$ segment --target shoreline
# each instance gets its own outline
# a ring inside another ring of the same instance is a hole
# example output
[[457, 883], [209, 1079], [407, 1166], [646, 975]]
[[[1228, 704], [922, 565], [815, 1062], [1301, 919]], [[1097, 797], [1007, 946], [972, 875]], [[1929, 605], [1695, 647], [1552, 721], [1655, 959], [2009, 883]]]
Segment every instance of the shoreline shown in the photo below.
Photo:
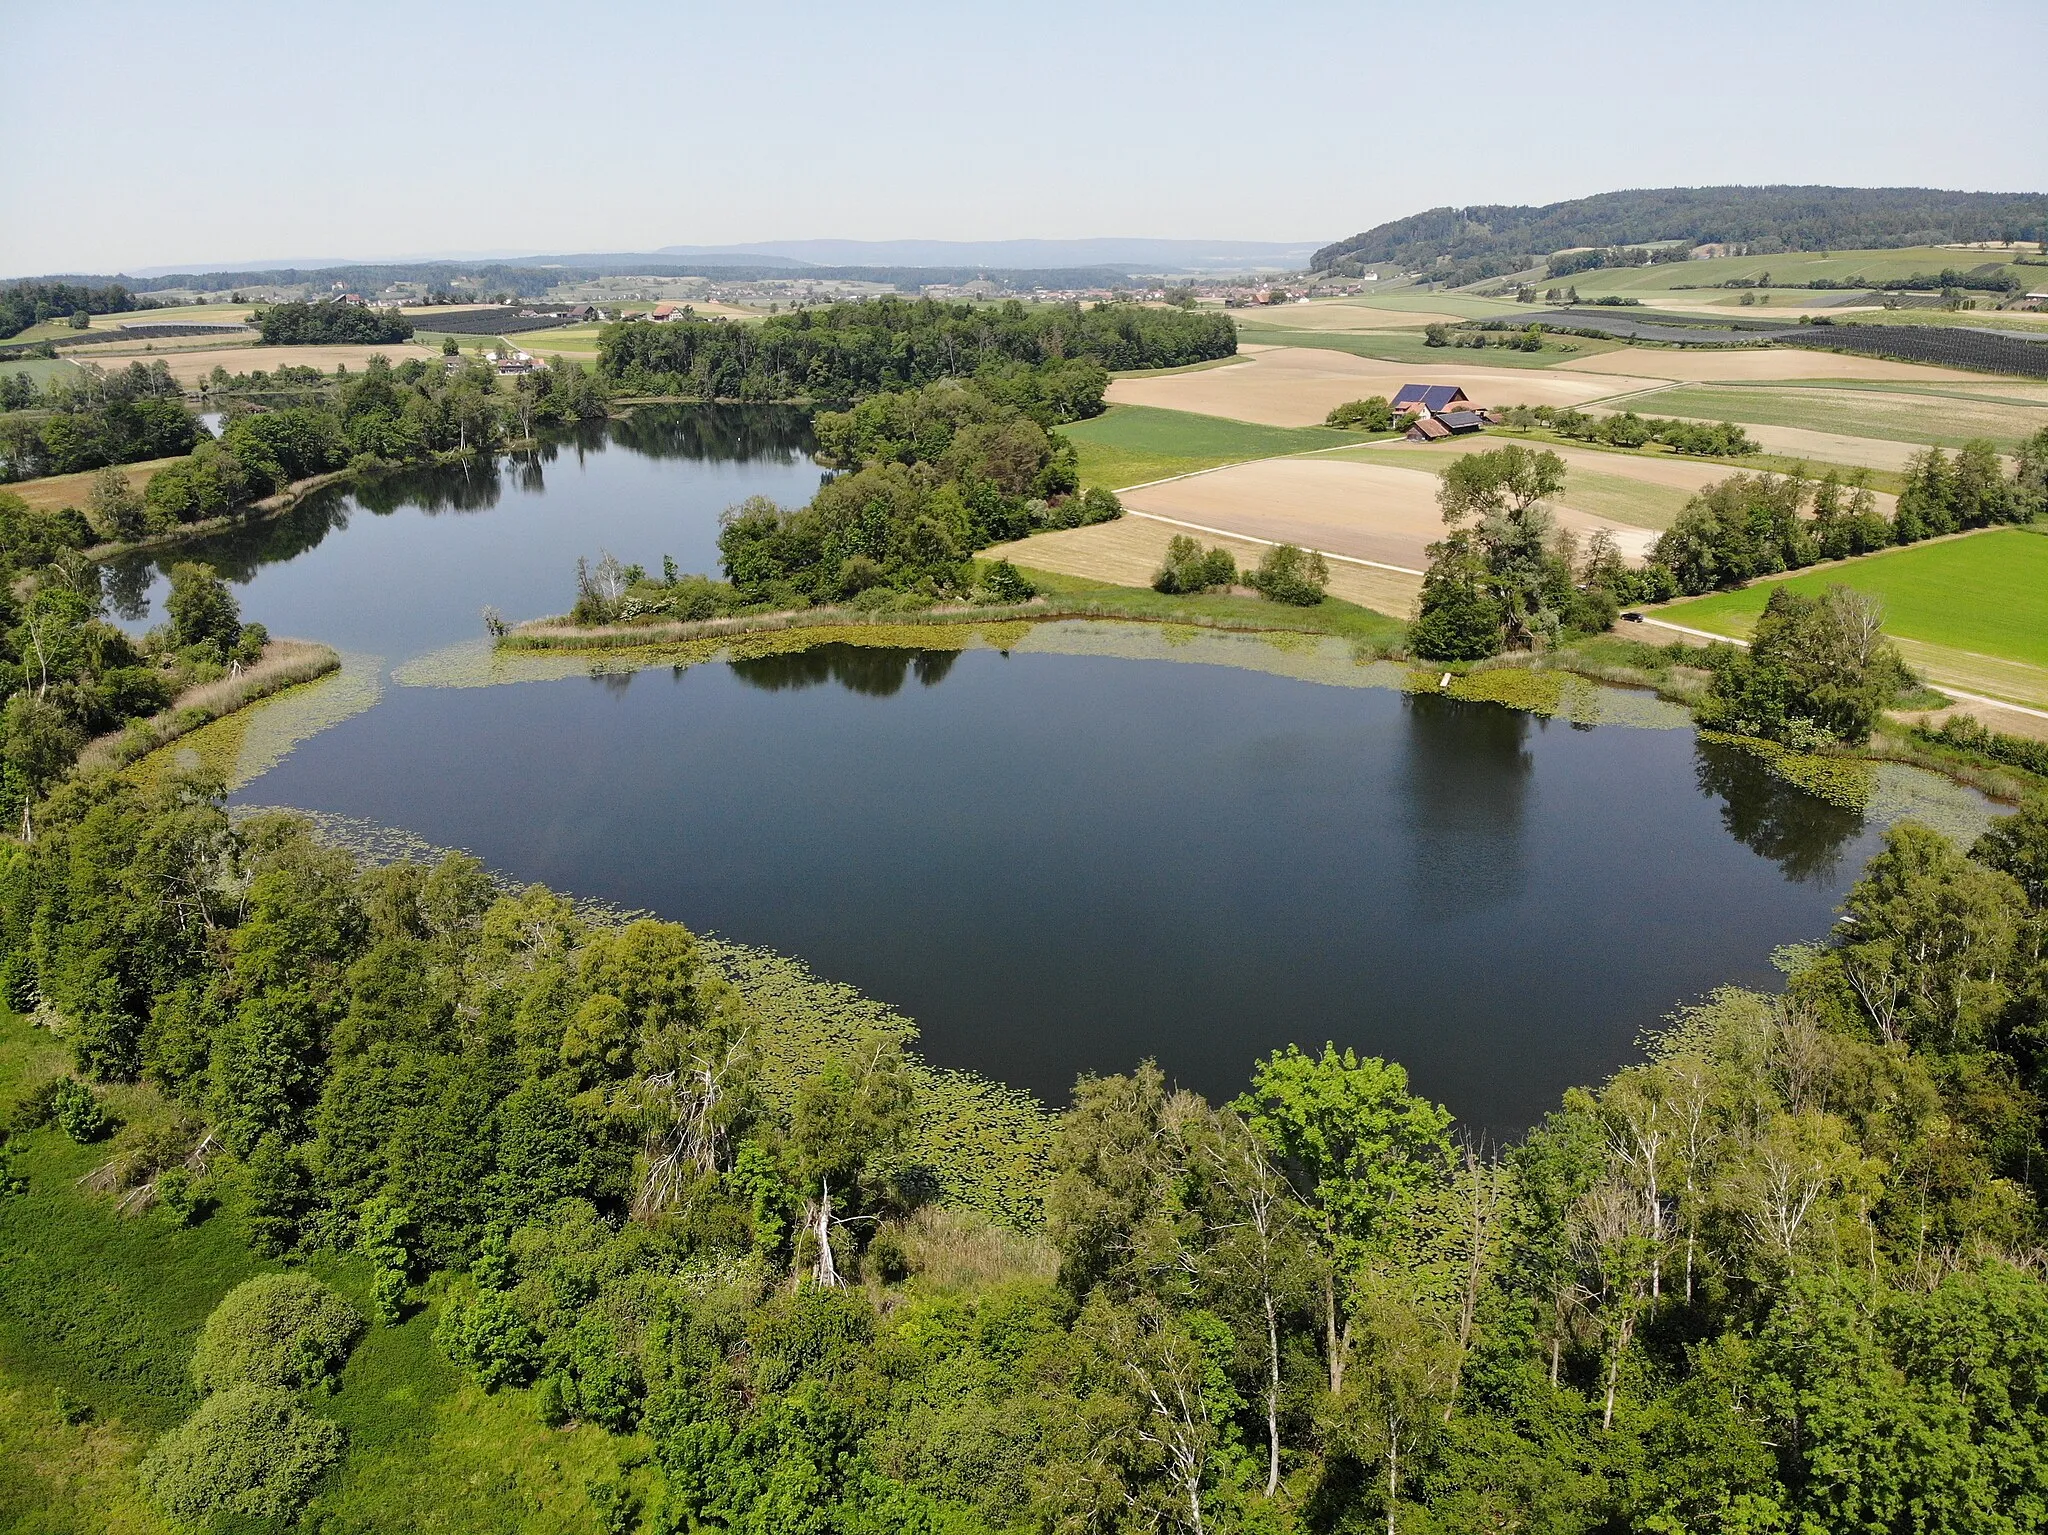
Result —
[[90, 741], [81, 749], [71, 770], [73, 776], [122, 771], [200, 729], [296, 687], [338, 672], [343, 661], [338, 651], [320, 642], [279, 637], [269, 641], [260, 660], [237, 676], [222, 678], [187, 689], [161, 711]]

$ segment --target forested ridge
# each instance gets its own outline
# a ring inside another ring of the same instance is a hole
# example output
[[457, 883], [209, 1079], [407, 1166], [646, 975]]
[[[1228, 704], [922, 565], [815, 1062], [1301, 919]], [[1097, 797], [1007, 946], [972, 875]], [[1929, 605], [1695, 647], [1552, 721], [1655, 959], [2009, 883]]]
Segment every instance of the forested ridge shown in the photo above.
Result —
[[1017, 300], [994, 306], [885, 298], [865, 303], [802, 308], [747, 325], [686, 315], [670, 322], [624, 321], [607, 326], [600, 336], [599, 372], [628, 392], [736, 400], [811, 399], [853, 401], [875, 391], [900, 389], [1022, 365], [1082, 359], [1111, 370], [1175, 366], [1233, 355], [1236, 329], [1229, 316], [1131, 304], [1027, 306]]
[[1915, 188], [1854, 188], [1815, 186], [1731, 186], [1627, 190], [1540, 206], [1496, 205], [1434, 209], [1378, 226], [1325, 247], [1312, 257], [1311, 269], [1325, 272], [1346, 261], [1362, 266], [1383, 263], [1467, 283], [1521, 269], [1554, 252], [1577, 247], [1608, 247], [1663, 241], [1742, 244], [1759, 253], [1890, 248], [1964, 241], [2041, 239], [2048, 234], [2048, 194], [1955, 192]]
[[[12, 1107], [0, 1184], [16, 1189], [46, 1136], [104, 1145], [103, 1197], [164, 1232], [227, 1205], [272, 1259], [340, 1254], [374, 1274], [365, 1318], [310, 1281], [237, 1288], [196, 1340], [197, 1406], [134, 1473], [157, 1504], [196, 1522], [231, 1507], [291, 1515], [350, 1448], [322, 1407], [360, 1333], [430, 1307], [436, 1345], [492, 1392], [525, 1391], [542, 1419], [643, 1436], [653, 1460], [604, 1495], [603, 1529], [781, 1531], [2019, 1531], [2048, 1527], [2048, 1285], [2041, 1276], [2043, 1047], [2048, 1047], [2048, 805], [1999, 821], [1967, 856], [1919, 826], [1898, 826], [1851, 895], [1835, 940], [1783, 953], [1783, 995], [1729, 989], [1677, 1014], [1633, 1063], [1505, 1148], [1469, 1145], [1393, 1064], [1317, 1047], [1272, 1055], [1227, 1106], [1175, 1089], [1154, 1066], [1082, 1082], [1060, 1116], [960, 1102], [857, 998], [764, 984], [673, 923], [596, 921], [545, 889], [497, 890], [471, 859], [365, 868], [286, 815], [229, 823], [212, 784], [178, 776], [62, 785], [0, 861], [0, 984], [70, 1051], [74, 1073], [32, 1084]], [[152, 1087], [123, 1127], [99, 1084], [139, 1077]], [[46, 1297], [0, 1269], [0, 1308], [43, 1316]]]

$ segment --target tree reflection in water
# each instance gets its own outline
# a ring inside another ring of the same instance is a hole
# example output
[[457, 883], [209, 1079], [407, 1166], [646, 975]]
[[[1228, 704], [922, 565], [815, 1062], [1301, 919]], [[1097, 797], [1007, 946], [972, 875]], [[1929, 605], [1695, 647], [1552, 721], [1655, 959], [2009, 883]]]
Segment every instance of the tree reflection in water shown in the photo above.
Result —
[[880, 698], [897, 694], [912, 676], [926, 688], [941, 682], [956, 663], [960, 652], [890, 649], [831, 644], [792, 654], [739, 660], [730, 663], [733, 674], [750, 687], [771, 693], [808, 688], [834, 681], [851, 692]]
[[1781, 779], [1752, 754], [1701, 740], [1696, 743], [1696, 780], [1704, 796], [1722, 799], [1721, 820], [1730, 834], [1760, 855], [1778, 864], [1788, 879], [1798, 882], [1830, 882], [1837, 877], [1846, 846], [1863, 828], [1862, 814], [1830, 803]]

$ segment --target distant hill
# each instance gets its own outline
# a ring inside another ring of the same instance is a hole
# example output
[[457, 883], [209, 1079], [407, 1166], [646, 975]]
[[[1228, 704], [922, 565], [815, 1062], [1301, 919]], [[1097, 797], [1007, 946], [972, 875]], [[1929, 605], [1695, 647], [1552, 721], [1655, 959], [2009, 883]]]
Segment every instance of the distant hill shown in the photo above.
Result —
[[2048, 233], [2048, 194], [1957, 192], [1915, 188], [1850, 188], [1815, 186], [1727, 186], [1626, 190], [1542, 206], [1443, 207], [1387, 223], [1315, 251], [1310, 267], [1323, 271], [1382, 263], [1417, 272], [1441, 270], [1448, 281], [1469, 283], [1527, 267], [1560, 250], [1673, 241], [1738, 244], [1755, 254], [1840, 249], [1879, 249], [1959, 241], [2041, 239]]

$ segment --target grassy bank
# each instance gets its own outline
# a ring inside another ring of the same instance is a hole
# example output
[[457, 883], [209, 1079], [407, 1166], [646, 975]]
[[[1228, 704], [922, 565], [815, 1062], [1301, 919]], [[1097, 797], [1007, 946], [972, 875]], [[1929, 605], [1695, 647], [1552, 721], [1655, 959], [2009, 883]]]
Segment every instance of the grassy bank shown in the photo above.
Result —
[[1069, 619], [1115, 619], [1253, 631], [1280, 631], [1341, 636], [1385, 650], [1399, 646], [1405, 627], [1393, 619], [1340, 599], [1328, 598], [1313, 607], [1291, 607], [1261, 598], [1223, 595], [1178, 596], [1034, 569], [1025, 572], [1044, 594], [1032, 602], [1002, 606], [946, 608], [882, 615], [845, 608], [825, 608], [689, 623], [578, 627], [558, 619], [538, 620], [516, 627], [498, 641], [499, 649], [511, 651], [658, 651], [687, 661], [727, 653], [754, 655], [791, 652], [822, 644], [843, 643], [889, 648], [961, 649], [980, 641], [1002, 647], [1032, 625]]
[[119, 769], [246, 706], [335, 671], [340, 665], [339, 654], [327, 646], [312, 642], [282, 639], [269, 642], [259, 660], [239, 674], [189, 689], [164, 710], [148, 718], [131, 722], [124, 730], [97, 738], [84, 748], [78, 759], [79, 772]]

